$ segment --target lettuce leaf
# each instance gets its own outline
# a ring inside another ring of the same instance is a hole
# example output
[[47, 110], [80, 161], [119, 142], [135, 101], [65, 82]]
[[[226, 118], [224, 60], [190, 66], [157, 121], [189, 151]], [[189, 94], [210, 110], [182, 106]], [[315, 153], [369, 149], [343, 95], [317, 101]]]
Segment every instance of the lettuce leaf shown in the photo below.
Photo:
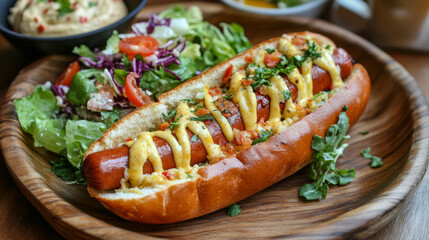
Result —
[[61, 119], [47, 119], [45, 120], [35, 119], [35, 126], [33, 135], [34, 141], [34, 147], [43, 147], [53, 152], [60, 154], [65, 155], [64, 151], [66, 148], [66, 140], [64, 126], [65, 128], [65, 122]]
[[97, 75], [101, 74], [101, 70], [95, 69], [86, 69], [80, 71], [74, 75], [70, 88], [66, 95], [66, 99], [73, 104], [78, 105], [86, 105], [87, 100], [90, 98], [90, 93], [97, 91], [94, 83], [90, 80], [97, 77]]
[[74, 121], [69, 119], [66, 124], [65, 128], [67, 152], [67, 157], [70, 163], [75, 167], [80, 167], [81, 161], [86, 151], [93, 142], [100, 137], [107, 130], [107, 126], [103, 123], [97, 122], [92, 122], [84, 120], [78, 120]]
[[33, 135], [37, 126], [35, 123], [36, 119], [43, 120], [50, 119], [54, 118], [56, 113], [60, 110], [56, 104], [55, 96], [49, 89], [45, 89], [44, 85], [37, 85], [34, 90], [33, 93], [26, 97], [14, 100], [15, 107], [17, 112], [18, 118], [23, 130]]

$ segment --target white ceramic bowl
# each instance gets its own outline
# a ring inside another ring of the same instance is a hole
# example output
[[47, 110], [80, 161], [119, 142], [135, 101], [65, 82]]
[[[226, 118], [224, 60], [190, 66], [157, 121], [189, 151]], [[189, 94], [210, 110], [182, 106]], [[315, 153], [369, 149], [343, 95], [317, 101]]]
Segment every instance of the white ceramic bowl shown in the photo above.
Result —
[[329, 0], [316, 0], [293, 7], [283, 8], [268, 8], [258, 7], [246, 5], [236, 1], [232, 0], [221, 0], [229, 6], [242, 11], [263, 15], [276, 16], [298, 16], [309, 17], [313, 18], [317, 17], [322, 13], [326, 6]]

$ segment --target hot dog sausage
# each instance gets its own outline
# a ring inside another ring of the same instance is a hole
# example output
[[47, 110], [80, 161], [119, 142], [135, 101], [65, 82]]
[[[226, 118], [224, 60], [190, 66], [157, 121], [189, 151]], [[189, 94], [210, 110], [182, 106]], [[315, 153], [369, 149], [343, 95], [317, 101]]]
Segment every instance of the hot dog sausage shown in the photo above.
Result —
[[[83, 169], [88, 185], [98, 190], [105, 190], [114, 189], [120, 187], [120, 181], [124, 176], [124, 171], [128, 166], [128, 153], [129, 149], [126, 145], [120, 147], [99, 152], [88, 155], [83, 164]], [[244, 125], [238, 107], [230, 101], [221, 101], [216, 105], [219, 109], [229, 121], [233, 129], [244, 130]], [[331, 89], [331, 79], [329, 73], [314, 64], [312, 69], [313, 83], [313, 95], [323, 91]], [[155, 137], [154, 142], [158, 150], [165, 170], [175, 167], [175, 161], [170, 146], [165, 140]], [[338, 48], [334, 50], [333, 58], [334, 62], [338, 65], [341, 71], [341, 76], [344, 80], [351, 72], [352, 67], [352, 61], [350, 56], [344, 49]], [[201, 163], [206, 161], [207, 152], [199, 138], [195, 141], [191, 141], [191, 165]], [[270, 100], [268, 96], [263, 95], [256, 91], [257, 103], [257, 120], [268, 119], [270, 111]], [[213, 120], [203, 121], [210, 132], [214, 142], [222, 146], [228, 143], [219, 125]], [[294, 84], [290, 83], [288, 79], [284, 76], [287, 85], [292, 94], [293, 101], [296, 101], [297, 95], [297, 90]], [[143, 173], [151, 173], [154, 171], [151, 163], [148, 160], [143, 167]], [[189, 140], [195, 135], [188, 130]]]

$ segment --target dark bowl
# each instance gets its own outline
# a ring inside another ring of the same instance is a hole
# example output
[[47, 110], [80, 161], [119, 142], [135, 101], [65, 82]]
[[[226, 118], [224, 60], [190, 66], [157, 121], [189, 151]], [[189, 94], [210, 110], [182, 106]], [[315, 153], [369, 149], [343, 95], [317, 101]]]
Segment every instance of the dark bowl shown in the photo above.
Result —
[[127, 28], [133, 19], [142, 8], [146, 4], [147, 0], [124, 0], [129, 12], [127, 16], [112, 24], [96, 30], [76, 35], [60, 37], [39, 37], [27, 36], [13, 31], [8, 19], [9, 14], [10, 15], [9, 9], [15, 4], [16, 0], [0, 0], [0, 31], [7, 40], [17, 48], [21, 50], [28, 51], [32, 53], [63, 54], [70, 54], [74, 46], [84, 44], [92, 48], [97, 47], [101, 47], [105, 45], [107, 39], [110, 37], [114, 30], [123, 31]]

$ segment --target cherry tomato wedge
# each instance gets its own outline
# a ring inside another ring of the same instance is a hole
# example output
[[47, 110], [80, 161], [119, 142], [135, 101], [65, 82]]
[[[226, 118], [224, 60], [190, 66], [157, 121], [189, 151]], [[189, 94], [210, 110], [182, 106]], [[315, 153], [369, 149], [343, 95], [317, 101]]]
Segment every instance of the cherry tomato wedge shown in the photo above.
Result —
[[62, 73], [55, 83], [55, 85], [63, 85], [70, 86], [74, 75], [80, 70], [79, 67], [79, 63], [76, 61], [75, 61], [70, 64], [69, 65], [66, 70]]
[[143, 92], [141, 88], [137, 86], [136, 79], [137, 78], [139, 77], [137, 73], [132, 72], [127, 75], [125, 85], [125, 92], [130, 102], [137, 107], [142, 107], [140, 106], [146, 105], [152, 102], [151, 98]]
[[144, 57], [150, 56], [152, 54], [158, 49], [159, 45], [158, 41], [154, 38], [149, 36], [134, 36], [136, 37], [125, 38], [119, 41], [119, 50], [122, 52], [127, 54], [130, 59], [134, 58], [135, 55], [139, 54], [143, 56]]

